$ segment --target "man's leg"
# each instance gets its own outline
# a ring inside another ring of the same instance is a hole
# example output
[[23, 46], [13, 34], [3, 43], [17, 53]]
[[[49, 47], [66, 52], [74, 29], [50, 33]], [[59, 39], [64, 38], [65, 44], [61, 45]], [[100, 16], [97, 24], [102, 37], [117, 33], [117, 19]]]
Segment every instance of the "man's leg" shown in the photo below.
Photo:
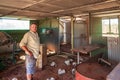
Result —
[[33, 75], [35, 71], [35, 65], [36, 61], [32, 56], [31, 58], [30, 56], [26, 58], [26, 74], [27, 80], [32, 80], [33, 79]]
[[32, 74], [28, 74], [26, 75], [27, 79], [28, 80], [32, 80]]

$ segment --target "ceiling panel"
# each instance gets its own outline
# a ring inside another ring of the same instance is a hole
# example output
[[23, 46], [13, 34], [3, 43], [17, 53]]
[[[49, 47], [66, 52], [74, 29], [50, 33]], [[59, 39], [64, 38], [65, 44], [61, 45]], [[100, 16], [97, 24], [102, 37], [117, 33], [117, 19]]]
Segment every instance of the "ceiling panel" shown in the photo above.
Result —
[[42, 14], [43, 14], [43, 13], [31, 11], [24, 11], [23, 10], [13, 13], [14, 15], [27, 16], [38, 16]]
[[3, 6], [17, 8], [24, 8], [33, 4], [37, 2], [33, 0], [0, 0], [0, 6]]
[[22, 11], [15, 12], [12, 14], [16, 16], [29, 17], [27, 18], [33, 17], [37, 18], [42, 17], [47, 17], [58, 16], [60, 16], [56, 14], [55, 16], [55, 14], [51, 14], [39, 12], [30, 11], [26, 11], [20, 10]]
[[31, 18], [38, 18], [36, 19], [43, 17], [65, 16], [71, 15], [71, 16], [73, 15], [91, 13], [101, 12], [108, 11], [120, 10], [120, 0], [0, 0], [0, 17], [11, 16], [16, 16], [14, 17], [18, 16], [19, 18], [19, 16]]
[[40, 3], [45, 3], [54, 5], [63, 7], [64, 8], [70, 8], [77, 7], [81, 6], [86, 5], [97, 3], [105, 1], [108, 1], [106, 0], [45, 0], [42, 2]]
[[[95, 11], [98, 11], [98, 12], [102, 10], [102, 11], [105, 11], [109, 9], [109, 10], [114, 10], [116, 8], [116, 9], [120, 9], [120, 5], [118, 3], [116, 3], [116, 1], [113, 1], [113, 2], [103, 2], [103, 3], [96, 3], [96, 4], [92, 4], [92, 5], [79, 6], [80, 7], [70, 8], [70, 9], [66, 9], [60, 12], [58, 12], [58, 13], [70, 13], [70, 12], [74, 14], [75, 13], [76, 14], [76, 13], [84, 13], [85, 12], [86, 13], [86, 12], [95, 12]], [[117, 7], [117, 8], [116, 7]], [[56, 13], [57, 13], [57, 12]]]
[[7, 14], [13, 12], [11, 10], [7, 10], [3, 9], [0, 8], [0, 13], [3, 14]]
[[119, 4], [115, 2], [107, 2], [109, 3], [104, 3], [96, 5], [91, 6], [89, 7], [90, 11], [93, 10], [99, 10], [106, 9], [106, 11], [109, 7], [111, 10], [115, 7], [120, 6], [120, 4]]
[[25, 8], [25, 10], [29, 10], [42, 12], [47, 12], [45, 13], [49, 12], [54, 11], [61, 9], [62, 9], [62, 8], [55, 6], [47, 4], [38, 3], [29, 7]]
[[77, 3], [73, 1], [72, 3], [71, 0], [57, 0], [53, 1], [55, 0], [47, 2], [47, 4], [55, 5], [61, 7], [65, 9], [68, 8], [76, 7], [77, 5]]
[[0, 17], [3, 16], [8, 15], [13, 12], [14, 12], [14, 9], [6, 8], [0, 7], [0, 15], [1, 13]]

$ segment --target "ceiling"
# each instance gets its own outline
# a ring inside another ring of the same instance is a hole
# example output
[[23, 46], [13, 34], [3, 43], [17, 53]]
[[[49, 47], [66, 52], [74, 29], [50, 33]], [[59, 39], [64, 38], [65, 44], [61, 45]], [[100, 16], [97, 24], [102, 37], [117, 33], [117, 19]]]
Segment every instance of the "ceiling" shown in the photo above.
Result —
[[0, 0], [0, 17], [8, 17], [25, 18], [34, 19], [38, 19], [46, 17], [54, 17], [69, 16], [82, 15], [91, 13], [92, 14], [96, 14], [100, 13], [100, 14], [104, 12], [105, 14], [107, 13], [111, 13], [115, 12], [120, 13], [120, 0]]

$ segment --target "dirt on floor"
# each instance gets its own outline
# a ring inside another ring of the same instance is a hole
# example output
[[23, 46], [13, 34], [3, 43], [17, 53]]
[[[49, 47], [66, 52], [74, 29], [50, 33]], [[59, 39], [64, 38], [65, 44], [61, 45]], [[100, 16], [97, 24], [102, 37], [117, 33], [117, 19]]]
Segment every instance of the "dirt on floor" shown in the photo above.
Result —
[[[74, 78], [74, 74], [72, 74], [72, 70], [75, 66], [72, 65], [72, 62], [74, 61], [71, 61], [70, 65], [66, 65], [65, 62], [65, 60], [69, 60], [70, 59], [66, 58], [59, 56], [52, 56], [48, 58], [48, 62], [46, 66], [43, 67], [43, 70], [36, 68], [36, 71], [33, 77], [35, 78], [32, 80], [46, 80], [52, 78], [54, 78], [56, 80], [75, 80]], [[26, 74], [25, 67], [25, 63], [23, 62], [24, 63], [20, 63], [13, 66], [7, 69], [0, 72], [0, 80], [26, 80], [26, 76], [25, 72]], [[65, 71], [66, 72], [62, 74], [58, 74], [58, 69], [64, 69]], [[51, 66], [51, 63], [54, 62], [56, 63], [55, 66]]]
[[[54, 80], [75, 80], [75, 71], [71, 71], [75, 69], [77, 69], [75, 70], [86, 77], [93, 78], [91, 79], [98, 80], [105, 80], [105, 79], [107, 75], [112, 69], [111, 67], [105, 66], [102, 65], [96, 62], [95, 63], [91, 63], [87, 62], [79, 64], [80, 65], [75, 66], [75, 63], [73, 66], [73, 63], [77, 62], [73, 59], [70, 59], [71, 58], [61, 55], [56, 55], [48, 57], [47, 63], [48, 64], [43, 67], [43, 70], [36, 68], [36, 71], [33, 77], [34, 79], [32, 80], [50, 80], [50, 78], [55, 78], [52, 80], [56, 79]], [[0, 72], [0, 80], [26, 80], [26, 77], [25, 64], [23, 61], [22, 63], [16, 64], [13, 66], [7, 69]], [[66, 73], [60, 74], [58, 74], [58, 71], [59, 69], [63, 70], [64, 68], [65, 72]], [[70, 62], [70, 63], [68, 66], [65, 62], [66, 60], [66, 63], [69, 59]], [[52, 65], [51, 67], [51, 65], [53, 61], [55, 65], [54, 66]]]

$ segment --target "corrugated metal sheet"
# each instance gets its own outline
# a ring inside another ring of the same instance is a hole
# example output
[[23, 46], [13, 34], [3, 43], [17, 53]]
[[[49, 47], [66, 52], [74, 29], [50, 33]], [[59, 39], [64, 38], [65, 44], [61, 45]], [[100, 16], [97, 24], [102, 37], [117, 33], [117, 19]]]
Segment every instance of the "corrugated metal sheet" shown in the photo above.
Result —
[[74, 48], [80, 48], [78, 47], [83, 46], [87, 44], [86, 35], [86, 27], [85, 23], [81, 23], [83, 22], [79, 23], [74, 23]]
[[109, 59], [114, 60], [119, 62], [120, 60], [120, 38], [107, 38], [108, 44], [108, 57]]

